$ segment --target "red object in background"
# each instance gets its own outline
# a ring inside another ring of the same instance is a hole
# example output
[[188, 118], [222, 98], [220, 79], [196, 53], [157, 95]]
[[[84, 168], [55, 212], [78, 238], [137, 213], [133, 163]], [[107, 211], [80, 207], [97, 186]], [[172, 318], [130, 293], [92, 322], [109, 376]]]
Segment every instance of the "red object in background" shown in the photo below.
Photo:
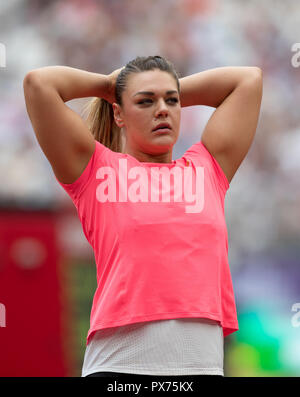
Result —
[[72, 376], [72, 365], [69, 352], [67, 347], [71, 336], [68, 332], [69, 322], [69, 311], [67, 299], [65, 292], [66, 287], [61, 281], [63, 259], [58, 247], [56, 235], [56, 213], [49, 211], [11, 211], [0, 211], [0, 298], [2, 321], [0, 325], [0, 376], [19, 377], [57, 377]]

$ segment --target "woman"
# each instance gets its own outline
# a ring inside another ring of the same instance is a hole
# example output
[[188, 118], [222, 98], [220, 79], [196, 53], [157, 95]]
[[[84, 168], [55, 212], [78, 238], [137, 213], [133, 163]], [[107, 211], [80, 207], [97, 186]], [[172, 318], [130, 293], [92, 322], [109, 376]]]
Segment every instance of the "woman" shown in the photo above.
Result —
[[[256, 67], [222, 67], [201, 72], [179, 80], [173, 65], [162, 56], [139, 57], [109, 75], [98, 74], [62, 66], [47, 67], [31, 71], [24, 78], [24, 91], [27, 110], [39, 143], [52, 167], [57, 180], [70, 196], [77, 210], [86, 237], [94, 251], [97, 270], [97, 288], [94, 296], [82, 376], [169, 375], [208, 375], [223, 376], [223, 337], [238, 330], [235, 302], [228, 260], [228, 243], [224, 209], [225, 194], [234, 175], [249, 149], [256, 131], [262, 95], [262, 70]], [[201, 139], [189, 148], [180, 159], [172, 160], [172, 150], [179, 136], [181, 106], [209, 105], [216, 108], [205, 127]], [[64, 103], [78, 97], [98, 97], [92, 101], [87, 124]]]

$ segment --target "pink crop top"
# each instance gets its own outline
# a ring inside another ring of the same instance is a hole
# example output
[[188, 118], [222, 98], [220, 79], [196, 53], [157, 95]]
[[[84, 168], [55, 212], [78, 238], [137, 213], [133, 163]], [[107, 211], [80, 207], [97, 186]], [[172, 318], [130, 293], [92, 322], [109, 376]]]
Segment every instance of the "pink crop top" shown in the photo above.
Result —
[[112, 151], [95, 140], [95, 150], [86, 167], [78, 179], [70, 184], [59, 183], [71, 198], [76, 208], [84, 233], [94, 252], [97, 271], [97, 288], [93, 297], [87, 343], [95, 332], [100, 329], [153, 320], [195, 317], [206, 318], [219, 321], [225, 336], [238, 330], [238, 325], [234, 294], [228, 260], [228, 241], [224, 210], [224, 200], [229, 184], [223, 170], [201, 141], [191, 146], [181, 158], [168, 163], [154, 163], [140, 162], [133, 156]]

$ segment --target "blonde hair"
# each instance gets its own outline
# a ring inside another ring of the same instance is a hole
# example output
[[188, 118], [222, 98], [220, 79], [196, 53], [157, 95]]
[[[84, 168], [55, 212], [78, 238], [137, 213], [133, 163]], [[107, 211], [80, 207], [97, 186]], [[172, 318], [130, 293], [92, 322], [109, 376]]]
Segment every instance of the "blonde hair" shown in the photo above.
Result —
[[[124, 136], [121, 130], [114, 121], [113, 105], [102, 98], [98, 98], [98, 97], [91, 100], [84, 109], [88, 114], [86, 121], [91, 132], [95, 139], [113, 151], [118, 152], [122, 152], [124, 143]], [[132, 73], [139, 73], [145, 71], [157, 69], [170, 73], [176, 79], [179, 95], [180, 93], [180, 87], [178, 75], [173, 64], [166, 59], [160, 56], [150, 56], [146, 57], [138, 57], [126, 64], [125, 68], [122, 69], [116, 80], [115, 93], [116, 103], [122, 106], [122, 94], [126, 88], [127, 76]]]
[[86, 120], [88, 127], [95, 139], [113, 151], [118, 152], [122, 152], [123, 144], [121, 130], [114, 121], [114, 117], [112, 105], [108, 102], [102, 98], [97, 97], [91, 100], [84, 109], [84, 112], [89, 112]]

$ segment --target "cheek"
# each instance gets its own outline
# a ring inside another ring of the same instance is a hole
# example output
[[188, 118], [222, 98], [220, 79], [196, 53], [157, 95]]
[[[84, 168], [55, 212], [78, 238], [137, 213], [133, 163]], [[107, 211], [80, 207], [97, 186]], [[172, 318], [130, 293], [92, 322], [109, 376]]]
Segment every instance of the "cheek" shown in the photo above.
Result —
[[152, 113], [143, 109], [142, 111], [138, 111], [138, 110], [130, 112], [130, 114], [127, 114], [127, 126], [128, 128], [134, 136], [138, 136], [136, 135], [143, 136], [148, 135], [150, 130], [152, 129], [153, 122], [153, 118]]
[[151, 118], [147, 112], [145, 112], [137, 114], [134, 120], [135, 125], [137, 126], [145, 132], [151, 127]]

